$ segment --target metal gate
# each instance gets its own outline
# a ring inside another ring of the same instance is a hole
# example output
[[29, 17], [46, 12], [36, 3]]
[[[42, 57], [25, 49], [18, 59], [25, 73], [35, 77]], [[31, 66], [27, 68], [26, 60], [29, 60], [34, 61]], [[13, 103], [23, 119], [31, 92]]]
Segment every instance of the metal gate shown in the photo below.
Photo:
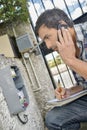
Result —
[[[71, 5], [68, 5], [69, 0], [61, 0], [61, 3], [60, 0], [29, 0], [28, 4], [29, 4], [30, 19], [31, 21], [32, 26], [34, 29], [35, 23], [39, 15], [45, 10], [50, 8], [54, 8], [59, 6], [59, 7], [65, 11], [72, 20], [74, 20], [85, 13], [86, 12], [85, 7], [87, 8], [86, 6], [87, 2], [84, 0], [70, 0], [71, 4]], [[40, 47], [44, 60], [48, 70], [50, 76], [53, 84], [54, 86], [54, 88], [56, 88], [59, 80], [60, 80], [60, 82], [63, 87], [68, 87], [66, 88], [73, 86], [76, 82], [73, 76], [72, 72], [69, 67], [64, 64], [60, 56], [57, 52], [53, 52], [50, 48], [50, 50], [46, 47], [45, 43], [43, 43], [38, 47]], [[75, 16], [74, 17], [73, 13], [78, 7], [80, 14]], [[60, 7], [60, 2], [63, 6]], [[48, 8], [49, 3], [50, 5]], [[70, 6], [72, 5], [72, 7]], [[82, 34], [83, 36], [83, 33]]]

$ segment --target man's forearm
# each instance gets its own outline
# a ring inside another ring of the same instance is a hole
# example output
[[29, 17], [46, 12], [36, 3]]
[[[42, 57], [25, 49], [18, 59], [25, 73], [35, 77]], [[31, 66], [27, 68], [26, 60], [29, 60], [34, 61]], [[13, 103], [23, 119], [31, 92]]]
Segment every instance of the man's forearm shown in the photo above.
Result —
[[67, 65], [73, 70], [85, 79], [87, 79], [87, 62], [79, 60], [80, 59], [75, 58], [74, 59], [70, 59]]
[[76, 87], [71, 87], [70, 90], [70, 95], [74, 95], [72, 94], [82, 91], [84, 88], [81, 86], [74, 86]]

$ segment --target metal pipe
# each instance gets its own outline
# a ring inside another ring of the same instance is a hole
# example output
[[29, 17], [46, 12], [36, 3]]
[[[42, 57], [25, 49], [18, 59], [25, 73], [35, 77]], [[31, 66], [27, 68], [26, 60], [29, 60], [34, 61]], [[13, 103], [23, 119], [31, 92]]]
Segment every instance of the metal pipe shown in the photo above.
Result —
[[28, 76], [32, 87], [34, 85], [32, 81], [31, 77], [29, 73], [29, 69], [28, 68], [24, 57], [22, 53], [22, 58], [26, 69], [28, 74]]
[[29, 56], [28, 60], [29, 59], [30, 64], [32, 68], [32, 70], [34, 74], [36, 81], [38, 85], [38, 88], [40, 91], [41, 87], [39, 81], [37, 77], [37, 75], [34, 68], [31, 60]]
[[[37, 84], [39, 87], [37, 89], [33, 89], [34, 92], [40, 91], [41, 87], [37, 78], [37, 76], [35, 72], [34, 68], [30, 59], [30, 57], [28, 57], [29, 61], [33, 71]], [[31, 86], [34, 86], [32, 79], [30, 74], [29, 69], [26, 63], [26, 61], [23, 54], [22, 53], [22, 58], [27, 71], [29, 79], [30, 79]]]

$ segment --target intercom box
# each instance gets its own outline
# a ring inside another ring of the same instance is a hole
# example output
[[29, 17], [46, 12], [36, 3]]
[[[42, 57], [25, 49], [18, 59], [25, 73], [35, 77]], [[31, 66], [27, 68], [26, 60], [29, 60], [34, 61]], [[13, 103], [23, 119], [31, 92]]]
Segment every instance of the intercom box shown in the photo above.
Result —
[[22, 76], [18, 67], [16, 66], [8, 66], [4, 67], [4, 68], [0, 70], [0, 87], [2, 88], [3, 94], [7, 102], [8, 107], [11, 114], [17, 114], [23, 111], [25, 111], [29, 103], [29, 97], [27, 93], [26, 89]]

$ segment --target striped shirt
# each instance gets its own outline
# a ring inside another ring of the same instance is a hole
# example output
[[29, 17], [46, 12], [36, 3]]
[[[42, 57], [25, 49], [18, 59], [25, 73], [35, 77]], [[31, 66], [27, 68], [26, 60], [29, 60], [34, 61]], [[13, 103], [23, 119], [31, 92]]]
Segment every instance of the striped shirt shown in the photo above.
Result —
[[[79, 42], [78, 45], [80, 49], [80, 54], [79, 59], [81, 59], [83, 61], [87, 61], [87, 43], [81, 42]], [[82, 86], [86, 89], [87, 89], [87, 80], [82, 77], [74, 71], [73, 72], [74, 76], [76, 81], [77, 81], [77, 85], [81, 85]]]

